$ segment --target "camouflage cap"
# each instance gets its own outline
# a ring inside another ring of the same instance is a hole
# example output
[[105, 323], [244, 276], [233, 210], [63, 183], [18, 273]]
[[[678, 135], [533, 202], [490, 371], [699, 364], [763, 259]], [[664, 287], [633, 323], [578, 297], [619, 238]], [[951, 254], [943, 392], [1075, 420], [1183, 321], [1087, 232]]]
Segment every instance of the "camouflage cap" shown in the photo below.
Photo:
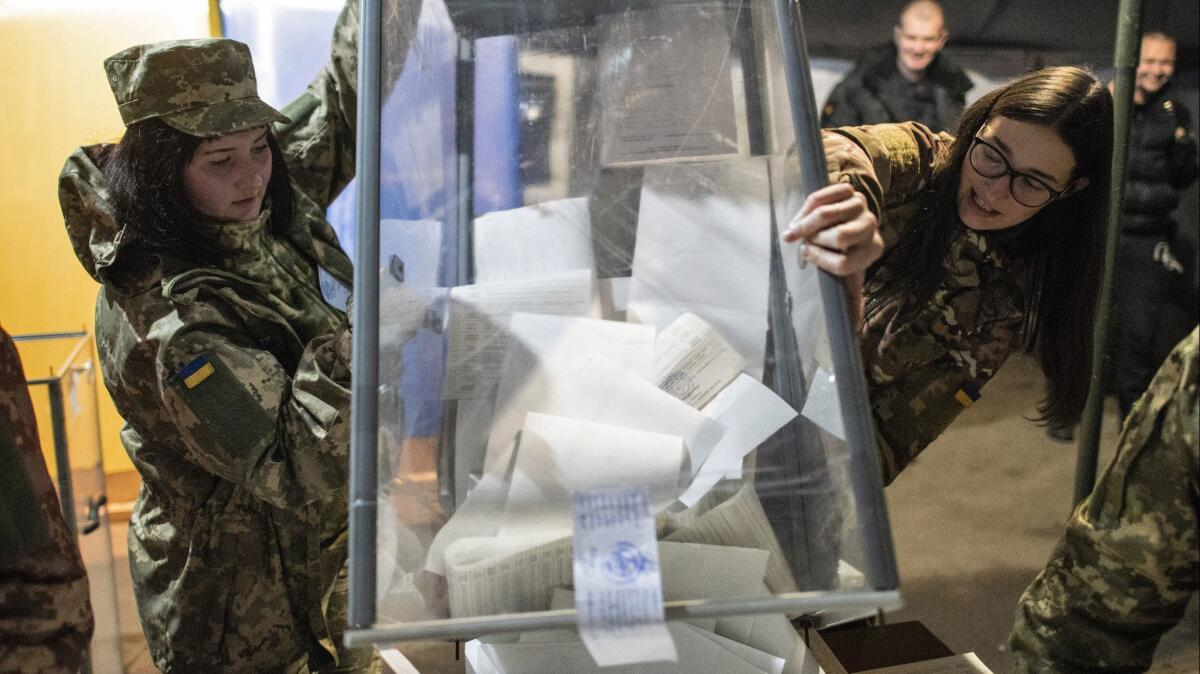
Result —
[[103, 62], [125, 126], [156, 117], [178, 130], [198, 137], [214, 137], [266, 125], [272, 122], [289, 122], [288, 118], [259, 98], [250, 51], [246, 44], [230, 39], [219, 38], [168, 41], [134, 46], [113, 55]]

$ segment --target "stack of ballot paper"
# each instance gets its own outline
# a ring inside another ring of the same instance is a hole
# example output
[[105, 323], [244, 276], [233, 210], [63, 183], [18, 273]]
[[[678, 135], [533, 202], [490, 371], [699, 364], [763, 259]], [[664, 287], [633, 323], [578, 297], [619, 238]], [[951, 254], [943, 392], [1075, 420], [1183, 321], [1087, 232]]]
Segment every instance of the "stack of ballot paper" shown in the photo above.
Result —
[[[678, 672], [767, 673], [798, 672], [805, 659], [805, 647], [787, 618], [782, 613], [694, 620], [666, 625], [676, 645], [678, 662], [610, 667], [601, 671], [636, 672]], [[659, 545], [664, 601], [710, 598], [759, 597], [769, 591], [764, 584], [769, 556], [766, 551], [753, 548], [663, 541]], [[599, 671], [575, 630], [550, 630], [478, 639], [466, 645], [468, 667], [478, 674]], [[575, 605], [572, 591], [559, 587], [552, 590], [548, 608], [570, 608]]]
[[[505, 574], [500, 569], [522, 570], [514, 555], [545, 561], [543, 546], [571, 537], [570, 493], [600, 486], [635, 485], [647, 487], [654, 509], [666, 517], [677, 535], [696, 542], [725, 542], [719, 538], [754, 533], [753, 546], [777, 552], [777, 545], [748, 483], [742, 483], [742, 459], [797, 413], [758, 381], [742, 372], [743, 360], [712, 327], [691, 313], [683, 314], [656, 336], [648, 326], [592, 319], [517, 312], [509, 318], [507, 354], [500, 369], [494, 408], [490, 417], [480, 477], [471, 492], [430, 544], [425, 569], [448, 578], [451, 613], [454, 617], [546, 609], [549, 593], [570, 567], [570, 555], [549, 555], [559, 563], [539, 563], [537, 572], [549, 574], [533, 589], [486, 588], [465, 592], [466, 570], [483, 568], [488, 583]], [[700, 525], [707, 513], [730, 514], [733, 521], [707, 530]], [[501, 604], [455, 600], [481, 592], [498, 592]], [[740, 491], [713, 490], [722, 480], [743, 487]]]
[[[442, 312], [447, 351], [442, 396], [454, 404], [450, 440], [455, 499], [452, 515], [435, 531], [380, 537], [396, 545], [421, 539], [424, 558], [414, 563], [411, 554], [379, 554], [379, 600], [398, 619], [466, 618], [542, 611], [573, 604], [571, 493], [616, 485], [644, 488], [654, 513], [662, 563], [663, 600], [728, 598], [796, 592], [796, 584], [754, 489], [752, 452], [800, 413], [762, 383], [766, 339], [771, 206], [770, 169], [765, 158], [645, 167], [632, 269], [622, 321], [600, 310], [601, 281], [592, 272], [593, 247], [586, 199], [571, 199], [485, 215], [476, 221], [474, 251], [478, 283], [449, 288], [434, 303], [426, 294], [413, 301], [402, 285], [388, 295], [398, 314], [413, 315], [434, 305]], [[677, 671], [782, 672], [801, 647], [785, 616], [775, 615], [669, 625], [681, 656]], [[576, 632], [552, 632], [474, 641], [467, 652], [476, 671], [586, 671], [592, 662]], [[839, 416], [837, 404], [818, 406], [810, 400], [803, 413]], [[835, 396], [829, 376], [816, 366], [823, 396]], [[403, 530], [402, 512], [385, 522]]]

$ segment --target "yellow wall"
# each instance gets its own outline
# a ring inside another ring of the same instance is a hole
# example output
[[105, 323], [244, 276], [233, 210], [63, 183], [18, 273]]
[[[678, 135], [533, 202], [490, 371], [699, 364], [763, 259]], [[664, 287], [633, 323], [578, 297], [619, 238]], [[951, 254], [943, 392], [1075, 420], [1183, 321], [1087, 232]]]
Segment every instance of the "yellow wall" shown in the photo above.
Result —
[[[123, 128], [104, 75], [102, 59], [134, 43], [210, 35], [209, 0], [171, 0], [167, 3], [148, 0], [0, 0], [0, 91], [5, 92], [0, 131], [5, 148], [0, 157], [0, 322], [10, 334], [86, 329], [91, 333], [97, 285], [76, 260], [66, 236], [56, 198], [56, 177], [67, 155], [78, 145], [117, 139]], [[120, 419], [101, 386], [100, 420], [104, 461], [107, 473], [133, 469], [119, 442]], [[45, 373], [54, 362], [26, 362], [27, 373]], [[50, 429], [39, 413], [44, 451], [51, 452]]]

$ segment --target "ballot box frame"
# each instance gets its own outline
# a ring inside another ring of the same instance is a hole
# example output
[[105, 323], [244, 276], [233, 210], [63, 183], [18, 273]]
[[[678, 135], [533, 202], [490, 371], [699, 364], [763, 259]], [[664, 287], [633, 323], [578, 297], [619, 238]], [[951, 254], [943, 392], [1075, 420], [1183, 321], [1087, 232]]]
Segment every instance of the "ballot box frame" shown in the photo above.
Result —
[[[535, 613], [431, 620], [387, 625], [375, 623], [378, 423], [379, 268], [364, 261], [379, 260], [382, 63], [382, 0], [361, 1], [358, 129], [355, 284], [349, 514], [349, 627], [344, 639], [348, 645], [383, 644], [415, 639], [454, 638], [576, 626], [575, 610], [539, 611]], [[894, 608], [900, 606], [899, 584], [870, 407], [844, 280], [820, 271], [818, 278], [843, 420], [859, 528], [863, 541], [865, 589], [840, 592], [824, 590], [771, 596], [665, 602], [665, 619], [675, 620], [769, 613], [809, 613], [848, 608]], [[799, 4], [790, 0], [769, 0], [778, 26], [788, 100], [798, 148], [822, 148]], [[472, 84], [473, 40], [512, 29], [497, 6], [510, 7], [512, 1], [446, 0], [458, 35], [457, 92]], [[459, 257], [456, 264], [459, 278], [470, 279], [470, 245], [471, 210], [472, 142], [473, 117], [456, 105], [458, 200]], [[711, 4], [714, 0], [598, 0], [592, 3], [576, 3], [571, 0], [528, 0], [521, 4], [523, 22], [533, 17], [564, 17], [559, 10], [590, 15], [667, 5]], [[790, 301], [781, 281], [780, 248], [776, 230], [773, 237], [769, 331], [796, 340], [790, 325]], [[804, 386], [795, 350], [777, 346], [783, 378], [775, 387], [783, 399], [791, 400], [784, 389]], [[814, 189], [827, 183], [824, 155], [819, 151], [799, 152], [802, 182]], [[747, 5], [754, 0], [723, 0], [730, 6]], [[762, 112], [751, 106], [747, 114]]]

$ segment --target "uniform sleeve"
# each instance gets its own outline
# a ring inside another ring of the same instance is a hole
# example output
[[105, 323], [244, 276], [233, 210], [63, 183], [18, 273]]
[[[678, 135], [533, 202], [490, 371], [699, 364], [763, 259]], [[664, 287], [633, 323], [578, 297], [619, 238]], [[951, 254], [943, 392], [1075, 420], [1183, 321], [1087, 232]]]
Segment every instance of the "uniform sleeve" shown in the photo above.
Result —
[[[0, 466], [6, 475], [0, 482], [5, 487], [0, 508], [0, 532], [28, 536], [31, 522], [39, 522], [40, 537], [13, 542], [5, 536], [4, 549], [0, 551], [0, 671], [32, 671], [64, 674], [77, 671], [85, 659], [94, 624], [86, 573], [75, 538], [70, 533], [44, 462], [31, 403], [17, 352], [9, 336], [0, 328], [0, 456], [6, 460]], [[8, 488], [16, 475], [24, 484], [20, 491]], [[8, 515], [27, 519], [23, 521], [9, 520]], [[19, 498], [26, 507], [14, 509]]]
[[207, 324], [177, 334], [163, 346], [158, 366], [158, 385], [162, 401], [162, 418], [153, 423], [160, 430], [175, 433], [190, 461], [279, 508], [294, 508], [345, 488], [348, 476], [350, 393], [350, 330], [344, 329], [313, 339], [305, 348], [292, 377], [270, 352], [249, 345], [235, 333]]
[[1190, 366], [1176, 351], [1159, 372], [1146, 395], [1135, 406], [1121, 433], [1117, 454], [1088, 499], [1077, 508], [1048, 565], [1022, 596], [1010, 642], [1020, 671], [1098, 672], [1143, 671], [1149, 667], [1160, 636], [1180, 621], [1191, 596], [1197, 589], [1200, 564], [1197, 510], [1200, 505], [1197, 425], [1200, 421], [1195, 345], [1197, 332], [1191, 334]]
[[355, 137], [357, 106], [357, 86], [359, 11], [359, 0], [349, 0], [340, 13], [333, 35], [330, 60], [300, 96], [281, 110], [292, 121], [276, 127], [276, 132], [287, 161], [292, 179], [303, 192], [322, 208], [326, 208], [352, 179], [355, 171]]
[[[287, 105], [282, 111], [292, 122], [275, 127], [293, 179], [299, 188], [321, 208], [326, 208], [354, 176], [355, 165], [360, 7], [359, 0], [348, 0], [339, 15], [333, 34], [330, 60], [301, 96]], [[404, 66], [409, 44], [415, 32], [422, 4], [420, 0], [396, 0], [385, 3], [382, 31], [386, 37], [387, 51], [384, 67], [382, 97], [386, 99]]]
[[936, 134], [921, 124], [909, 123], [840, 128], [823, 133], [827, 164], [831, 182], [848, 182], [867, 198], [869, 207], [879, 220], [886, 246], [898, 239], [900, 223], [892, 223], [885, 217], [887, 210], [911, 201], [928, 183], [934, 172], [945, 159], [953, 138], [945, 133]]
[[[986, 307], [989, 314], [966, 317], [960, 322], [947, 323], [936, 316], [920, 316], [913, 320], [903, 317], [868, 317], [873, 321], [880, 321], [883, 332], [874, 353], [864, 354], [864, 361], [869, 364], [867, 376], [885, 484], [889, 483], [966, 409], [980, 397], [982, 388], [1003, 364], [1017, 339], [1022, 322], [1020, 311], [1013, 305], [994, 299], [984, 302], [966, 295], [947, 301], [952, 308], [957, 305], [965, 311], [975, 307]], [[970, 331], [961, 330], [961, 325], [974, 325]], [[925, 312], [940, 312], [936, 307], [930, 307]]]

